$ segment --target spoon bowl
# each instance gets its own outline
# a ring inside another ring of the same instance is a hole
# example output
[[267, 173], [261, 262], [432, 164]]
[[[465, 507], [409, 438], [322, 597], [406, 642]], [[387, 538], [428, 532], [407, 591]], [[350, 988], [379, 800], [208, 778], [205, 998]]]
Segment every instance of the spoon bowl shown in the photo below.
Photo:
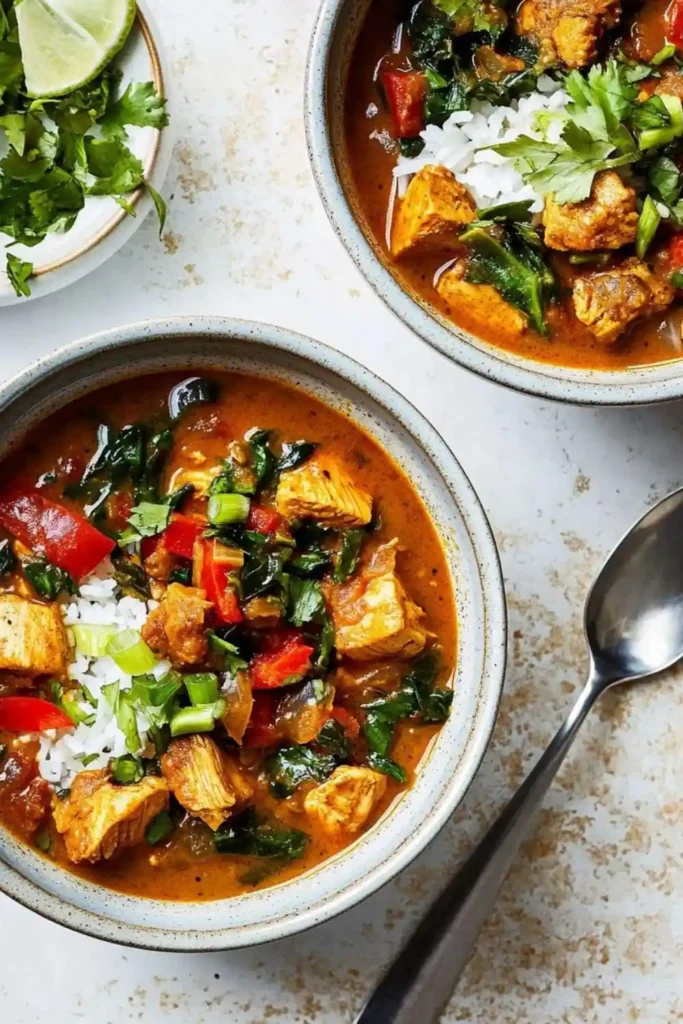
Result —
[[683, 489], [669, 495], [646, 513], [624, 537], [607, 559], [588, 596], [585, 609], [585, 632], [596, 676], [608, 685], [657, 673], [671, 666], [683, 656]]

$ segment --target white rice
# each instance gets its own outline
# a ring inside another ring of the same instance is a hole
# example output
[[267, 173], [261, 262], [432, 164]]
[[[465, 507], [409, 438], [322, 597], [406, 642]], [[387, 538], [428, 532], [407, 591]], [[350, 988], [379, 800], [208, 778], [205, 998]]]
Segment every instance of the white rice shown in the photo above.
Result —
[[[131, 688], [132, 678], [123, 674], [109, 656], [94, 658], [87, 657], [73, 649], [73, 660], [68, 669], [69, 677], [86, 688], [97, 703], [96, 709], [86, 701], [79, 702], [80, 707], [87, 715], [96, 714], [93, 725], [80, 724], [75, 730], [66, 732], [51, 730], [39, 736], [40, 747], [37, 759], [41, 776], [58, 789], [69, 788], [77, 774], [85, 768], [92, 770], [105, 767], [110, 759], [128, 753], [125, 736], [119, 728], [112, 709], [102, 694], [102, 686], [118, 681], [121, 691]], [[153, 601], [148, 602], [127, 596], [116, 599], [116, 585], [110, 560], [106, 559], [91, 576], [82, 583], [76, 597], [62, 607], [66, 627], [79, 624], [112, 626], [121, 631], [128, 629], [140, 631], [150, 610], [158, 605]], [[137, 724], [141, 742], [139, 753], [146, 747], [150, 724], [144, 715], [137, 713]], [[171, 668], [169, 661], [159, 661], [151, 673], [158, 679]], [[83, 762], [86, 757], [88, 761], [87, 767]]]
[[[473, 100], [470, 110], [453, 112], [443, 126], [430, 125], [420, 134], [426, 145], [419, 156], [413, 158], [399, 157], [394, 173], [398, 181], [398, 193], [402, 196], [412, 175], [427, 165], [441, 165], [451, 170], [457, 179], [469, 189], [478, 207], [528, 200], [532, 201], [532, 213], [543, 210], [543, 197], [524, 181], [515, 169], [513, 159], [499, 155], [487, 147], [516, 139], [520, 134], [557, 143], [566, 120], [565, 109], [570, 97], [548, 76], [540, 75], [537, 91], [512, 102], [510, 106], [494, 106], [488, 102]], [[545, 115], [542, 128], [537, 122], [538, 114]]]

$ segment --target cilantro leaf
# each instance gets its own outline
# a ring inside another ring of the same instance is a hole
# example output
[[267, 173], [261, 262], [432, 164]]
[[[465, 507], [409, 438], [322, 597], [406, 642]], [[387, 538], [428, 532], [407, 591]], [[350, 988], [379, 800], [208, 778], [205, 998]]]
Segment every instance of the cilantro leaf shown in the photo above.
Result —
[[23, 296], [27, 297], [31, 294], [31, 290], [27, 280], [32, 276], [34, 267], [32, 263], [22, 261], [18, 256], [8, 252], [6, 268], [7, 275], [14, 289], [17, 296]]
[[121, 541], [128, 543], [141, 537], [150, 537], [162, 532], [168, 527], [171, 510], [169, 504], [158, 504], [144, 501], [132, 508], [128, 520], [128, 528], [121, 537]]
[[453, 24], [453, 33], [457, 36], [473, 32], [487, 32], [494, 42], [504, 32], [507, 25], [507, 16], [501, 6], [491, 0], [434, 0], [434, 6], [448, 16]]
[[23, 155], [25, 146], [26, 136], [26, 115], [22, 113], [9, 113], [0, 117], [0, 126], [5, 132], [7, 139], [10, 144], [19, 155]]
[[86, 138], [85, 143], [88, 170], [98, 180], [86, 190], [92, 195], [119, 195], [127, 193], [139, 187], [143, 182], [144, 172], [142, 162], [118, 139], [104, 139]]
[[100, 123], [104, 138], [124, 140], [127, 136], [124, 126], [152, 127], [160, 130], [168, 124], [169, 118], [166, 108], [166, 98], [160, 96], [153, 82], [130, 83], [123, 95], [110, 106]]

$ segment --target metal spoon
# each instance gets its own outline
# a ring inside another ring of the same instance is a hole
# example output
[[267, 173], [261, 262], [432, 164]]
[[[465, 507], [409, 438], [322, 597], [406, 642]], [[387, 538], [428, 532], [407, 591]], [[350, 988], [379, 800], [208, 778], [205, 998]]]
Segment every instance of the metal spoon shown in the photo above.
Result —
[[467, 962], [480, 929], [492, 909], [532, 817], [541, 804], [580, 727], [598, 697], [614, 684], [648, 677], [667, 668], [683, 657], [683, 488], [669, 495], [644, 515], [624, 537], [606, 561], [586, 600], [584, 626], [590, 657], [588, 681], [558, 733], [519, 790], [425, 916], [356, 1019], [356, 1024], [434, 1024], [438, 1021]]

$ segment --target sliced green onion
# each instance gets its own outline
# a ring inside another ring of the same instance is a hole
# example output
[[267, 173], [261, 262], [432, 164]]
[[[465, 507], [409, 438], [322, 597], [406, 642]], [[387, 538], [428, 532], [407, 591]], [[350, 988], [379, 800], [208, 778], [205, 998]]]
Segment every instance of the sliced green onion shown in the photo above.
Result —
[[224, 714], [226, 706], [224, 700], [220, 699], [212, 704], [199, 706], [186, 707], [179, 710], [170, 721], [171, 734], [174, 738], [186, 734], [212, 731], [216, 720]]
[[107, 652], [108, 643], [116, 636], [117, 631], [114, 627], [103, 625], [74, 625], [72, 629], [77, 651], [87, 657], [96, 658], [104, 656]]
[[657, 128], [647, 129], [641, 133], [639, 141], [640, 149], [644, 150], [664, 145], [683, 134], [683, 105], [679, 97], [668, 95], [662, 95], [659, 97], [666, 108], [671, 120], [671, 125]]
[[113, 759], [111, 763], [111, 773], [113, 780], [117, 783], [124, 785], [136, 783], [141, 780], [144, 774], [144, 770], [140, 760], [129, 754]]
[[651, 59], [650, 62], [651, 65], [658, 66], [666, 61], [676, 53], [676, 46], [672, 43], [664, 45]]
[[112, 638], [107, 645], [106, 652], [114, 661], [119, 669], [126, 674], [131, 676], [144, 674], [156, 666], [157, 660], [152, 651], [142, 638], [139, 633], [133, 630], [125, 630]]
[[184, 682], [192, 705], [196, 706], [213, 704], [218, 700], [219, 690], [217, 676], [213, 673], [199, 673], [185, 676]]
[[217, 494], [209, 497], [208, 510], [208, 518], [210, 523], [217, 526], [246, 521], [250, 508], [250, 500], [247, 496], [239, 494]]
[[146, 839], [148, 844], [153, 846], [158, 844], [166, 838], [173, 829], [173, 824], [168, 811], [163, 810], [152, 819], [147, 828], [146, 833]]
[[648, 195], [645, 200], [638, 223], [636, 245], [636, 253], [639, 259], [643, 260], [653, 240], [661, 220], [661, 215], [657, 207], [652, 198]]

